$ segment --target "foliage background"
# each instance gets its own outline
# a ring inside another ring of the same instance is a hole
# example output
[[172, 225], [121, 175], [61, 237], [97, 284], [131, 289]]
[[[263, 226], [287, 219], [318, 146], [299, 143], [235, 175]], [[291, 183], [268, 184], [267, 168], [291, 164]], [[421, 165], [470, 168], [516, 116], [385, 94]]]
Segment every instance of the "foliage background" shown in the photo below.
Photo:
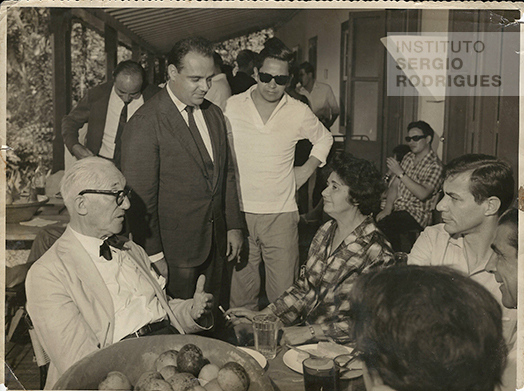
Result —
[[[10, 7], [7, 18], [7, 144], [15, 150], [8, 153], [8, 169], [18, 168], [25, 173], [32, 173], [36, 168], [40, 158], [48, 171], [52, 166], [53, 115], [52, 55], [49, 8], [22, 8]], [[104, 38], [97, 32], [73, 19], [71, 37], [72, 108], [84, 96], [87, 90], [105, 81], [105, 60]], [[223, 57], [224, 63], [234, 66], [236, 56], [240, 50], [247, 49], [259, 52], [267, 39], [273, 36], [272, 29], [267, 29], [217, 44], [216, 50]], [[118, 62], [131, 58], [131, 51], [122, 45], [118, 47]], [[140, 58], [140, 62], [147, 70], [147, 54], [143, 53]]]

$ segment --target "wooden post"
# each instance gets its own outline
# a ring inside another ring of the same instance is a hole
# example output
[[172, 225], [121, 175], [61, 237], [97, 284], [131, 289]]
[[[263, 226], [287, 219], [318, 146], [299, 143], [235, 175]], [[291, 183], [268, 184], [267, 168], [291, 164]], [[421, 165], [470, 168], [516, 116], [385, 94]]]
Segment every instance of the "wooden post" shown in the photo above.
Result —
[[118, 38], [118, 32], [112, 27], [106, 24], [104, 34], [105, 41], [106, 63], [106, 81], [112, 80], [112, 73], [115, 68], [117, 64]]
[[140, 51], [141, 53], [140, 46], [137, 44], [133, 43], [132, 48], [132, 60], [138, 62], [139, 62], [140, 58]]
[[149, 84], [154, 84], [155, 80], [155, 58], [153, 53], [149, 52], [148, 51], [147, 56], [147, 63], [148, 67], [147, 72], [147, 80]]
[[51, 17], [50, 24], [52, 35], [52, 56], [53, 78], [53, 125], [54, 129], [53, 152], [53, 162], [52, 171], [53, 173], [64, 169], [64, 145], [61, 130], [61, 123], [64, 116], [68, 114], [71, 109], [72, 99], [71, 66], [71, 10], [63, 8], [50, 8], [50, 15]]
[[163, 83], [167, 81], [166, 68], [166, 58], [162, 56], [158, 56], [157, 58], [159, 62], [159, 73], [157, 77], [157, 84]]

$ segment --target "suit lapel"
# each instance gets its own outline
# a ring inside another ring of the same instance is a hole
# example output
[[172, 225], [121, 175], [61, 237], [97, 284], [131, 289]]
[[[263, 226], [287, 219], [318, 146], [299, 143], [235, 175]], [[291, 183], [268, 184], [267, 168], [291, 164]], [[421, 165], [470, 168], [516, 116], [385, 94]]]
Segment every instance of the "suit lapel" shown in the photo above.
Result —
[[213, 152], [214, 168], [212, 178], [212, 188], [215, 192], [218, 181], [220, 171], [220, 167], [222, 167], [221, 159], [223, 154], [220, 151], [220, 136], [218, 132], [219, 126], [216, 125], [217, 119], [215, 116], [213, 116], [209, 110], [210, 102], [204, 100], [204, 103], [200, 106], [209, 132], [212, 145]]
[[204, 160], [203, 160], [187, 124], [166, 90], [167, 86], [158, 94], [162, 94], [160, 101], [161, 103], [161, 110], [168, 123], [168, 128], [171, 132], [181, 143], [197, 163], [201, 169], [204, 176], [208, 178], [208, 175]]
[[143, 260], [138, 253], [134, 248], [134, 245], [128, 242], [124, 248], [128, 250], [127, 253], [130, 259], [138, 265], [138, 269], [146, 279], [150, 283], [154, 290], [156, 295], [162, 306], [167, 313], [170, 320], [173, 325], [181, 334], [186, 333], [178, 321], [174, 313], [169, 305], [164, 292], [157, 282], [152, 276], [147, 264]]
[[71, 270], [72, 274], [83, 282], [84, 289], [88, 288], [97, 300], [96, 305], [101, 307], [106, 315], [109, 326], [108, 330], [100, 330], [103, 334], [101, 339], [99, 335], [99, 341], [105, 341], [105, 344], [112, 343], [114, 324], [114, 311], [113, 302], [110, 293], [92, 259], [68, 226], [61, 238], [57, 251], [58, 256], [67, 267], [67, 270]]

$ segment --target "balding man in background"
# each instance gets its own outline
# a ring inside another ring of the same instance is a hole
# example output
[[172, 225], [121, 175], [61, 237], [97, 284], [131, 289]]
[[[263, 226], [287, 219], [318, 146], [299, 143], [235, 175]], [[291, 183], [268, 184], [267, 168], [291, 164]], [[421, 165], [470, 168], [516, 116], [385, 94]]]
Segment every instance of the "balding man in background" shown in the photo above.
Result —
[[[113, 79], [89, 90], [74, 109], [62, 119], [62, 137], [67, 148], [78, 160], [90, 156], [97, 155], [112, 160], [118, 168], [120, 163], [121, 136], [126, 123], [140, 106], [160, 90], [157, 86], [145, 85], [145, 72], [141, 65], [134, 61], [128, 60], [119, 63], [113, 72]], [[82, 145], [79, 139], [79, 131], [87, 122], [88, 126], [85, 145]]]

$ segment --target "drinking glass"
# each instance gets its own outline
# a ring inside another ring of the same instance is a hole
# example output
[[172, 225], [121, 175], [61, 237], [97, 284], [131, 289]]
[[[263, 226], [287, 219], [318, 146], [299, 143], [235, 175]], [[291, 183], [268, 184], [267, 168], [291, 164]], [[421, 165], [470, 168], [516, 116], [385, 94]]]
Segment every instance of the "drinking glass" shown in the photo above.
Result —
[[271, 359], [275, 358], [276, 354], [278, 330], [279, 330], [278, 323], [278, 319], [275, 315], [269, 314], [265, 314], [263, 315], [258, 315], [253, 318], [253, 329], [255, 345], [255, 349], [261, 353], [266, 359]]
[[339, 391], [340, 389], [339, 371], [332, 359], [324, 358], [317, 358], [311, 357], [303, 360], [303, 368], [305, 391]]

